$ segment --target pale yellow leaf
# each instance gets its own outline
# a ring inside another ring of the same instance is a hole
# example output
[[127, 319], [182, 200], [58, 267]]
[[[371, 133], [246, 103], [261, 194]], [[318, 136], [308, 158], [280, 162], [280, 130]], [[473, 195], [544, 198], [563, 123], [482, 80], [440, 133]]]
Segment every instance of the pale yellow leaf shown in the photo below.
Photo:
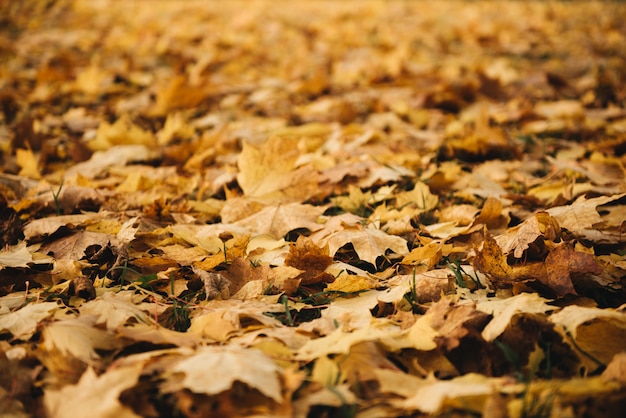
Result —
[[42, 348], [47, 351], [57, 351], [66, 356], [72, 356], [88, 364], [100, 358], [96, 350], [99, 349], [109, 350], [122, 347], [124, 344], [122, 340], [118, 339], [112, 334], [104, 330], [95, 327], [95, 318], [91, 316], [81, 316], [78, 317], [55, 322], [46, 325], [42, 330]]
[[405, 400], [402, 405], [406, 408], [416, 409], [429, 414], [435, 414], [442, 411], [442, 408], [447, 405], [454, 406], [468, 410], [480, 411], [487, 396], [494, 392], [503, 379], [498, 379], [490, 378], [477, 374], [470, 373], [453, 379], [448, 381], [436, 381], [420, 385], [417, 389], [415, 395]]
[[154, 315], [161, 313], [168, 307], [150, 303], [135, 303], [135, 291], [123, 291], [115, 293], [110, 291], [95, 299], [84, 303], [80, 308], [81, 315], [90, 315], [96, 317], [96, 324], [105, 324], [108, 330], [114, 330], [126, 324], [129, 320], [133, 319], [144, 323], [153, 324], [154, 320], [147, 312], [151, 311]]
[[336, 385], [340, 380], [340, 372], [339, 367], [336, 362], [328, 358], [328, 356], [321, 356], [315, 360], [312, 372], [310, 377], [311, 381], [316, 382], [324, 386], [331, 387]]
[[585, 307], [572, 305], [566, 307], [561, 311], [549, 316], [549, 321], [555, 324], [558, 331], [568, 336], [575, 341], [574, 349], [582, 351], [580, 357], [587, 370], [594, 370], [600, 366], [595, 359], [605, 364], [610, 362], [614, 355], [625, 350], [626, 344], [626, 314], [615, 309], [605, 308]]
[[624, 193], [611, 196], [604, 196], [588, 199], [584, 196], [579, 197], [576, 201], [569, 205], [549, 208], [546, 211], [557, 220], [560, 226], [574, 233], [580, 233], [587, 229], [591, 228], [596, 223], [602, 222], [602, 218], [597, 210], [598, 206], [608, 203], [626, 196]]
[[204, 393], [210, 395], [218, 394], [230, 389], [235, 381], [243, 382], [250, 387], [256, 389], [264, 395], [280, 403], [282, 402], [281, 386], [279, 375], [281, 370], [270, 357], [259, 350], [253, 349], [246, 349], [235, 346], [206, 346], [198, 349], [194, 355], [188, 357], [172, 367], [171, 372], [179, 372], [185, 375], [181, 386], [197, 393]]
[[135, 414], [131, 408], [120, 403], [120, 396], [122, 392], [137, 385], [142, 369], [142, 364], [109, 369], [98, 377], [90, 366], [84, 373], [77, 384], [65, 386], [59, 390], [45, 390], [44, 395], [44, 405], [49, 418], [72, 418], [84, 414], [94, 418], [139, 418], [140, 415]]
[[383, 231], [372, 227], [366, 228], [354, 228], [344, 229], [334, 233], [320, 243], [329, 247], [331, 257], [342, 247], [347, 244], [352, 244], [359, 258], [372, 264], [376, 265], [376, 259], [380, 256], [385, 256], [388, 249], [399, 255], [404, 255], [408, 253], [408, 249], [406, 240], [398, 236], [390, 235]]
[[[14, 312], [3, 313], [0, 317], [0, 332], [7, 331], [11, 333], [13, 337], [26, 340], [30, 338], [36, 331], [38, 323], [51, 315], [51, 312], [58, 308], [57, 302], [41, 302], [39, 303], [31, 303]], [[23, 301], [24, 295], [15, 294]], [[3, 298], [0, 298], [1, 303]]]
[[282, 238], [290, 231], [303, 228], [311, 231], [315, 231], [320, 229], [324, 226], [318, 222], [318, 218], [322, 215], [326, 208], [325, 206], [315, 206], [306, 204], [294, 203], [288, 203], [286, 204], [269, 206], [252, 215], [238, 221], [233, 224], [239, 227], [246, 228], [252, 234], [270, 235], [278, 239]]
[[352, 345], [365, 341], [380, 341], [385, 340], [390, 341], [399, 337], [402, 333], [400, 327], [386, 320], [378, 320], [373, 318], [370, 325], [356, 330], [352, 332], [345, 332], [339, 329], [327, 336], [311, 340], [298, 350], [298, 358], [302, 360], [307, 361], [317, 358], [323, 355], [344, 353], [348, 353]]
[[188, 333], [194, 334], [203, 338], [207, 338], [214, 341], [225, 342], [232, 336], [238, 333], [241, 328], [238, 313], [230, 310], [217, 310], [203, 315], [192, 318]]
[[494, 316], [494, 317], [487, 325], [482, 332], [482, 336], [488, 341], [493, 341], [504, 332], [509, 325], [513, 316], [522, 313], [544, 313], [557, 309], [547, 304], [548, 300], [541, 297], [535, 293], [521, 293], [520, 295], [505, 299], [488, 300], [477, 303], [476, 309]]
[[23, 245], [16, 248], [9, 248], [0, 250], [0, 270], [6, 267], [28, 267], [28, 264], [33, 262], [33, 257], [29, 250]]

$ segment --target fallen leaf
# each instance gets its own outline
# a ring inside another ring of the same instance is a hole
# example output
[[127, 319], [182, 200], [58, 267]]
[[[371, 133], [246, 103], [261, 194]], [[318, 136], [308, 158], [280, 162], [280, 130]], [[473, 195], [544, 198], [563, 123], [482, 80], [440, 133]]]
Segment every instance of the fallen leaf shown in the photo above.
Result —
[[119, 399], [122, 392], [137, 385], [142, 369], [142, 364], [107, 370], [98, 376], [90, 366], [84, 373], [76, 385], [68, 385], [58, 390], [44, 390], [44, 403], [47, 415], [54, 418], [74, 417], [77, 411], [89, 411], [90, 416], [100, 417], [139, 418], [130, 406], [122, 404]]
[[359, 227], [355, 228], [347, 228], [337, 232], [333, 233], [325, 239], [321, 240], [320, 244], [329, 246], [330, 255], [332, 256], [341, 248], [347, 244], [352, 244], [356, 252], [360, 259], [376, 266], [376, 259], [380, 256], [385, 256], [387, 251], [390, 250], [399, 255], [404, 255], [408, 253], [407, 243], [406, 240], [398, 236], [390, 235], [379, 229], [372, 227]]
[[296, 146], [297, 144], [293, 139], [274, 136], [259, 146], [244, 143], [243, 149], [238, 159], [239, 172], [237, 176], [237, 180], [246, 196], [268, 201], [289, 203], [290, 202], [306, 200], [317, 194], [319, 174], [309, 167], [297, 167], [296, 163], [299, 156], [299, 151]]
[[595, 260], [594, 255], [574, 250], [572, 246], [565, 243], [561, 243], [549, 252], [545, 262], [547, 277], [544, 278], [539, 275], [538, 280], [545, 284], [559, 296], [564, 296], [568, 294], [576, 294], [573, 279], [582, 275], [598, 274], [603, 271], [601, 267]]
[[[0, 312], [0, 331], [7, 331], [11, 333], [14, 338], [26, 340], [30, 339], [37, 329], [38, 324], [43, 320], [51, 316], [54, 310], [58, 309], [57, 302], [43, 302], [41, 303], [31, 303], [13, 312]], [[20, 295], [22, 301], [24, 301], [24, 296]]]
[[557, 330], [565, 336], [567, 342], [570, 338], [574, 341], [573, 347], [577, 352], [587, 371], [591, 372], [608, 364], [616, 354], [621, 353], [626, 345], [626, 316], [621, 312], [611, 309], [605, 309], [575, 306], [567, 306], [560, 311], [550, 316], [549, 321], [557, 325]]
[[[281, 369], [266, 355], [260, 350], [249, 350], [233, 346], [216, 347], [208, 346], [200, 348], [192, 355], [182, 360], [172, 367], [171, 372], [185, 374], [179, 386], [197, 393], [203, 393], [211, 395], [218, 394], [230, 389], [236, 380], [241, 382], [279, 403], [283, 402], [279, 377]], [[206, 378], [214, 375], [220, 378]]]
[[258, 212], [234, 223], [234, 225], [247, 229], [255, 234], [268, 234], [279, 239], [284, 237], [288, 232], [299, 229], [307, 229], [310, 231], [315, 231], [324, 227], [318, 221], [318, 219], [326, 209], [322, 206], [305, 205], [297, 203], [289, 203], [273, 206], [265, 207]]
[[566, 229], [575, 234], [584, 234], [584, 231], [593, 227], [593, 225], [602, 222], [602, 218], [597, 210], [598, 206], [608, 203], [626, 196], [626, 194], [617, 194], [619, 195], [597, 197], [588, 199], [584, 196], [580, 197], [570, 205], [553, 207], [546, 210], [549, 214], [555, 218], [561, 227]]
[[435, 414], [443, 411], [447, 408], [461, 407], [467, 410], [473, 410], [479, 412], [482, 410], [482, 406], [488, 396], [495, 392], [497, 387], [503, 383], [503, 379], [493, 379], [477, 374], [469, 374], [447, 381], [436, 381], [426, 382], [418, 387], [415, 394], [407, 399], [403, 403], [403, 408], [416, 409], [429, 414]]
[[501, 335], [510, 324], [513, 316], [520, 314], [543, 314], [555, 310], [556, 308], [547, 304], [547, 300], [534, 293], [522, 293], [513, 297], [501, 300], [489, 300], [482, 302], [476, 303], [476, 309], [485, 313], [493, 316], [493, 318], [486, 326], [482, 332], [483, 338], [487, 341], [493, 341]]

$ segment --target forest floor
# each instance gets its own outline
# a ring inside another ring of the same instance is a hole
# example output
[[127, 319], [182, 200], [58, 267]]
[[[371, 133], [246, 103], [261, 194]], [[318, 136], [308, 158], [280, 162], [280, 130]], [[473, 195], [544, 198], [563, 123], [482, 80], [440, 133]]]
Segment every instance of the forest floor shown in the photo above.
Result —
[[70, 0], [17, 2], [0, 0], [0, 413], [1, 417], [74, 417], [89, 411], [89, 417], [467, 417], [619, 417], [626, 408], [626, 12], [621, 3], [587, 2], [251, 1], [247, 2]]

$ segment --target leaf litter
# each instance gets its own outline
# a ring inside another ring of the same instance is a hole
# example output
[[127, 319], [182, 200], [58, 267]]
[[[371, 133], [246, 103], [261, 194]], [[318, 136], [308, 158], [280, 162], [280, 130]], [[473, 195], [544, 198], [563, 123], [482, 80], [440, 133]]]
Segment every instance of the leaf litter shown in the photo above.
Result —
[[132, 2], [61, 0], [50, 2], [3, 2], [2, 11], [0, 85], [0, 415], [69, 417], [88, 409], [91, 416], [498, 416], [618, 416], [626, 405], [626, 244], [626, 89], [626, 28], [620, 3], [401, 2], [370, 0], [358, 3], [275, 2]]

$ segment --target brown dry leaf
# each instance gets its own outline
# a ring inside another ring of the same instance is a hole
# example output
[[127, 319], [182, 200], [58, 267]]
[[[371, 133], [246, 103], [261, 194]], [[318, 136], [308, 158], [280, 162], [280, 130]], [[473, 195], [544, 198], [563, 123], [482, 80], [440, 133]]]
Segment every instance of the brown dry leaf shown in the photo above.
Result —
[[84, 259], [87, 248], [92, 247], [106, 248], [112, 245], [119, 244], [116, 238], [107, 234], [80, 230], [77, 231], [67, 236], [51, 242], [40, 247], [40, 251], [51, 256], [59, 260], [64, 259], [77, 260]]
[[210, 94], [211, 89], [205, 82], [200, 86], [191, 84], [189, 79], [184, 75], [179, 75], [168, 80], [170, 81], [165, 83], [157, 88], [156, 101], [151, 113], [156, 116], [168, 114], [169, 111], [176, 110], [183, 108], [195, 107]]
[[522, 258], [525, 250], [541, 236], [548, 240], [555, 241], [560, 235], [560, 230], [559, 225], [555, 219], [545, 212], [538, 212], [532, 217], [526, 220], [519, 225], [509, 229], [503, 234], [495, 238], [501, 249], [504, 254], [510, 254], [512, 250], [515, 258]]
[[[574, 6], [558, 3], [391, 2], [372, 0], [326, 4], [308, 1], [221, 2], [219, 7], [199, 7], [196, 2], [22, 1], [2, 1], [0, 123], [0, 334], [0, 396], [11, 413], [68, 417], [85, 408], [98, 416], [331, 416], [348, 414], [367, 417], [422, 415], [563, 416], [620, 414], [624, 401], [624, 230], [626, 117], [623, 61], [625, 40], [619, 4], [590, 2]], [[514, 376], [487, 377], [515, 371], [496, 344], [499, 339], [516, 351], [530, 384], [516, 383]], [[490, 287], [485, 289], [458, 288], [453, 274], [465, 273]], [[466, 271], [444, 269], [444, 256], [458, 260]]]
[[80, 306], [80, 314], [87, 316], [92, 316], [96, 318], [95, 323], [105, 325], [107, 330], [116, 330], [121, 328], [131, 320], [138, 321], [145, 324], [155, 324], [150, 315], [157, 315], [163, 312], [167, 308], [158, 304], [142, 302], [145, 296], [141, 295], [136, 295], [134, 291], [121, 291], [116, 293], [112, 292], [107, 292], [99, 296], [96, 300], [92, 300]]
[[574, 250], [572, 246], [566, 243], [561, 243], [550, 251], [545, 261], [546, 273], [546, 278], [539, 276], [538, 280], [545, 284], [559, 296], [564, 296], [568, 294], [577, 294], [572, 279], [591, 274], [598, 274], [603, 271], [601, 267], [596, 261], [594, 255]]
[[444, 295], [454, 289], [454, 281], [450, 269], [435, 269], [423, 273], [395, 276], [386, 283], [390, 287], [379, 296], [379, 300], [388, 303], [399, 303], [408, 294], [414, 295], [420, 304], [439, 300]]
[[81, 377], [79, 382], [74, 385], [68, 385], [58, 390], [45, 390], [44, 395], [44, 406], [49, 417], [54, 418], [76, 417], [77, 411], [89, 411], [89, 416], [100, 417], [139, 418], [140, 416], [133, 412], [132, 408], [121, 403], [119, 399], [122, 392], [135, 386], [138, 382], [142, 369], [142, 364], [109, 369], [98, 376], [90, 366]]
[[6, 267], [28, 267], [30, 263], [34, 263], [33, 255], [25, 245], [20, 245], [15, 248], [10, 248], [8, 247], [0, 250], [0, 270]]
[[195, 317], [191, 320], [191, 324], [187, 332], [205, 339], [216, 342], [225, 343], [232, 337], [241, 331], [241, 327], [238, 313], [231, 310], [217, 310], [207, 314]]
[[499, 199], [489, 196], [485, 202], [480, 213], [474, 221], [474, 224], [485, 224], [489, 230], [498, 230], [505, 229], [510, 221], [510, 217], [502, 213], [503, 209], [503, 204]]
[[438, 196], [433, 194], [428, 186], [421, 182], [417, 182], [412, 190], [406, 192], [402, 192], [395, 195], [396, 207], [402, 207], [409, 205], [416, 210], [415, 214], [417, 214], [434, 209], [438, 205], [439, 201]]
[[335, 360], [339, 366], [341, 373], [350, 385], [361, 384], [376, 380], [377, 377], [375, 371], [379, 369], [397, 371], [401, 370], [392, 362], [386, 358], [386, 354], [376, 342], [369, 341], [358, 343], [353, 345], [347, 355], [346, 354], [337, 356]]
[[626, 352], [622, 352], [615, 355], [602, 374], [602, 378], [606, 380], [613, 380], [621, 382], [622, 384], [626, 383]]
[[441, 342], [441, 346], [448, 352], [453, 350], [459, 346], [464, 337], [472, 333], [477, 333], [488, 320], [488, 315], [475, 309], [475, 307], [470, 305], [455, 305], [453, 299], [449, 298], [443, 298], [430, 307], [426, 314], [430, 319], [430, 324], [440, 335], [436, 340]]
[[66, 215], [49, 218], [35, 219], [26, 224], [24, 228], [24, 234], [26, 239], [31, 241], [40, 237], [51, 235], [63, 226], [75, 227], [80, 226], [84, 226], [96, 222], [103, 217], [97, 214], [81, 214], [79, 215]]
[[515, 279], [512, 268], [508, 265], [506, 257], [497, 242], [485, 227], [483, 230], [483, 241], [482, 248], [477, 253], [472, 263], [475, 270], [487, 275], [497, 288], [505, 286], [509, 286], [513, 283]]
[[292, 244], [284, 262], [286, 266], [291, 266], [304, 272], [296, 278], [300, 280], [302, 285], [310, 285], [318, 283], [329, 283], [334, 281], [335, 277], [325, 272], [326, 268], [330, 266], [333, 262], [333, 258], [329, 256], [329, 250], [328, 245], [322, 248], [318, 246], [308, 237], [300, 236], [294, 245]]
[[268, 282], [271, 277], [269, 265], [254, 266], [246, 259], [240, 257], [234, 259], [231, 263], [227, 271], [223, 271], [220, 273], [228, 282], [229, 295], [234, 295], [247, 283], [257, 280]]
[[340, 329], [336, 329], [332, 334], [309, 341], [297, 351], [297, 358], [304, 361], [309, 361], [325, 355], [332, 354], [349, 353], [351, 347], [355, 344], [366, 341], [380, 341], [384, 345], [395, 344], [396, 339], [403, 333], [400, 328], [385, 321], [371, 320], [369, 326], [360, 327], [352, 332], [345, 332]]
[[157, 144], [152, 133], [144, 130], [132, 122], [128, 116], [124, 115], [118, 119], [115, 123], [111, 124], [103, 121], [98, 128], [97, 134], [94, 140], [89, 142], [89, 147], [95, 151], [103, 151], [108, 150], [115, 146], [124, 145], [139, 145], [151, 147]]
[[[123, 167], [130, 163], [143, 162], [148, 162], [156, 159], [160, 157], [160, 153], [157, 148], [139, 144], [137, 145], [115, 145], [103, 151], [96, 151], [89, 160], [74, 165], [66, 170], [64, 178], [70, 180], [82, 177], [88, 179], [94, 179], [101, 175], [113, 167]], [[105, 193], [105, 190], [101, 190], [100, 193]]]
[[116, 334], [130, 341], [147, 342], [156, 345], [186, 347], [192, 347], [200, 345], [202, 341], [198, 336], [190, 333], [177, 332], [163, 327], [158, 327], [152, 324], [136, 323], [132, 323], [117, 329]]
[[377, 306], [381, 292], [375, 291], [369, 291], [355, 295], [334, 299], [322, 313], [322, 319], [330, 319], [334, 321], [334, 328], [340, 327], [345, 331], [355, 330], [369, 326], [372, 319], [372, 309]]

